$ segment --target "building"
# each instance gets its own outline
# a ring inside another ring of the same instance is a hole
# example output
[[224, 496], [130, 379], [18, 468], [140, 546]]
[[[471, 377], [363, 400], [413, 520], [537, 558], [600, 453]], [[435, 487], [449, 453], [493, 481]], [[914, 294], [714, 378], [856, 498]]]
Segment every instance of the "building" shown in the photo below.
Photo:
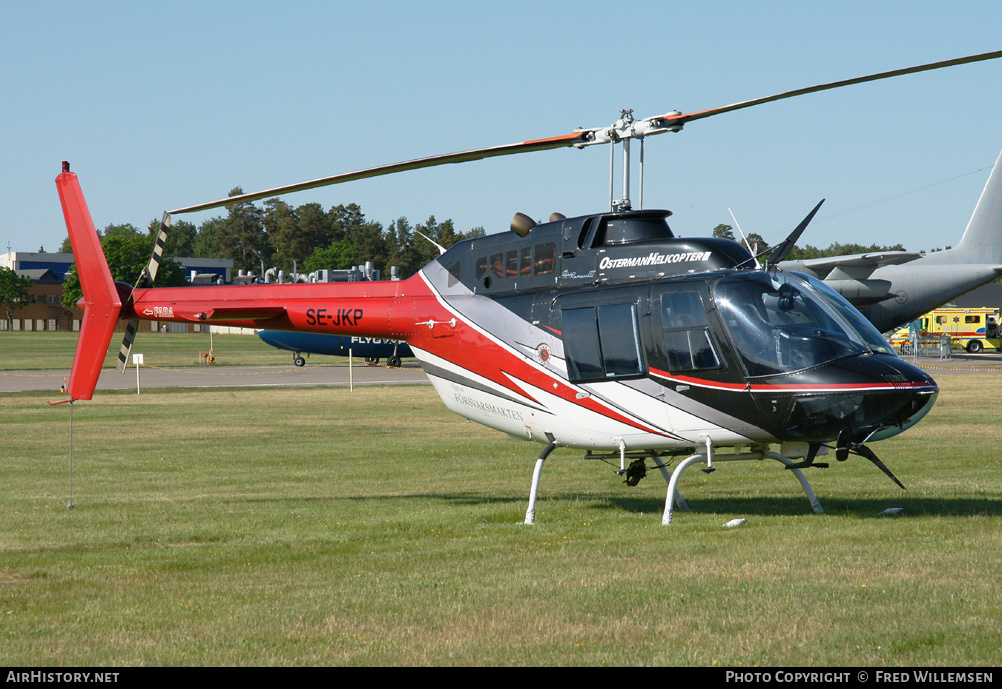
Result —
[[[0, 265], [16, 271], [46, 269], [50, 270], [63, 280], [74, 263], [73, 253], [52, 253], [10, 252], [0, 255]], [[214, 283], [221, 278], [224, 283], [232, 282], [233, 261], [229, 259], [221, 259], [190, 257], [169, 257], [181, 265], [190, 281], [193, 273], [199, 276], [211, 275]]]
[[[10, 252], [0, 255], [0, 266], [12, 269], [20, 275], [28, 277], [33, 281], [28, 291], [32, 298], [31, 303], [16, 310], [11, 324], [14, 331], [78, 331], [82, 312], [78, 307], [67, 308], [63, 307], [63, 284], [74, 262], [73, 253]], [[229, 259], [214, 259], [191, 257], [171, 258], [181, 264], [192, 283], [209, 284], [219, 282], [230, 283], [233, 270], [233, 261]], [[187, 329], [187, 324], [171, 324], [171, 330]], [[0, 318], [0, 330], [6, 330], [8, 326], [6, 318]], [[124, 328], [124, 322], [119, 325], [120, 330]], [[152, 329], [156, 330], [157, 324], [153, 323]]]
[[0, 266], [9, 268], [17, 272], [32, 270], [50, 270], [59, 278], [61, 282], [65, 280], [65, 276], [74, 262], [72, 253], [41, 253], [19, 252], [10, 252], [0, 255]]
[[[28, 291], [32, 302], [15, 310], [11, 328], [16, 331], [60, 331], [78, 330], [83, 311], [75, 307], [68, 309], [63, 306], [63, 279], [52, 270], [47, 268], [33, 268], [29, 269], [15, 269], [16, 274], [31, 278], [32, 284]], [[6, 330], [8, 326], [6, 318], [1, 318], [0, 323], [0, 330]]]

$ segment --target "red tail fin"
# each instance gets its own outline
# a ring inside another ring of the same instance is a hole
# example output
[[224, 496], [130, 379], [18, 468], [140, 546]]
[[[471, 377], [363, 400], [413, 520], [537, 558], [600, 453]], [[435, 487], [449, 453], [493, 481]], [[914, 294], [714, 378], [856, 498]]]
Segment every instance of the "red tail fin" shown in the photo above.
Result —
[[69, 383], [68, 391], [71, 399], [91, 399], [122, 307], [122, 303], [107, 263], [76, 175], [68, 171], [68, 165], [64, 163], [64, 171], [55, 179], [73, 251], [75, 263], [83, 291], [85, 308]]

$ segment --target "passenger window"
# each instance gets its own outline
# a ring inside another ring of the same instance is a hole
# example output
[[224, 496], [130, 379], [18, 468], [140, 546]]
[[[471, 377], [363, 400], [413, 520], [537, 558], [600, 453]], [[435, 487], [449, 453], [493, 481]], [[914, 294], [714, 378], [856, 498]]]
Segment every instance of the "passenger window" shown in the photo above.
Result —
[[965, 323], [971, 324], [975, 324], [980, 322], [980, 316], [976, 315], [966, 315], [965, 318]]
[[640, 352], [639, 331], [635, 304], [615, 304], [602, 306], [566, 309], [562, 311], [562, 322], [564, 343], [569, 379], [574, 382], [597, 381], [642, 375], [645, 371]]
[[510, 278], [514, 278], [518, 277], [518, 250], [512, 250], [507, 252], [506, 257], [506, 277]]
[[504, 278], [504, 255], [499, 253], [491, 256], [490, 261], [491, 272], [496, 278]]
[[479, 283], [488, 272], [488, 261], [486, 256], [482, 256], [476, 260], [475, 273], [475, 280]]
[[532, 275], [533, 262], [532, 259], [532, 247], [526, 247], [521, 250], [521, 256], [519, 270], [519, 277], [528, 277]]
[[552, 241], [535, 246], [535, 260], [534, 269], [536, 275], [546, 275], [551, 274], [555, 271], [556, 245]]

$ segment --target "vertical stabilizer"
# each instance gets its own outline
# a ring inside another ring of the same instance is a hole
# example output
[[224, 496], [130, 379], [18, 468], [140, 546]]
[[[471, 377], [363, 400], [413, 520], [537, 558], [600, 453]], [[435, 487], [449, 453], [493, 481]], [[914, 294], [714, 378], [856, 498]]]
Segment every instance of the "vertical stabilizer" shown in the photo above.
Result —
[[122, 303], [109, 269], [97, 234], [76, 175], [70, 172], [68, 164], [64, 162], [62, 174], [55, 178], [72, 247], [75, 263], [83, 291], [84, 313], [68, 388], [70, 399], [91, 399], [122, 307]]
[[1002, 155], [1001, 153], [994, 166], [960, 242], [952, 249], [930, 254], [922, 259], [923, 264], [983, 264], [1002, 265]]
[[1002, 153], [995, 164], [969, 223], [957, 248], [960, 251], [972, 251], [981, 256], [981, 263], [1002, 263]]

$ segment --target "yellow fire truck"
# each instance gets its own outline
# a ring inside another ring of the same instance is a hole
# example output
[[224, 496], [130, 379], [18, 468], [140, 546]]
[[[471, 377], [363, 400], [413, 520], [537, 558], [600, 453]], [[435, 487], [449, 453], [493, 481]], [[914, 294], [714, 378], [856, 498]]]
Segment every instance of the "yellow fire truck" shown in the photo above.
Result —
[[911, 333], [916, 330], [919, 338], [936, 338], [945, 334], [950, 336], [953, 347], [960, 347], [971, 353], [978, 353], [986, 350], [997, 350], [1002, 349], [1000, 326], [1000, 309], [987, 307], [974, 308], [942, 307], [926, 314], [910, 325], [896, 331], [890, 339], [892, 345], [900, 349], [903, 345], [907, 345], [912, 341]]

